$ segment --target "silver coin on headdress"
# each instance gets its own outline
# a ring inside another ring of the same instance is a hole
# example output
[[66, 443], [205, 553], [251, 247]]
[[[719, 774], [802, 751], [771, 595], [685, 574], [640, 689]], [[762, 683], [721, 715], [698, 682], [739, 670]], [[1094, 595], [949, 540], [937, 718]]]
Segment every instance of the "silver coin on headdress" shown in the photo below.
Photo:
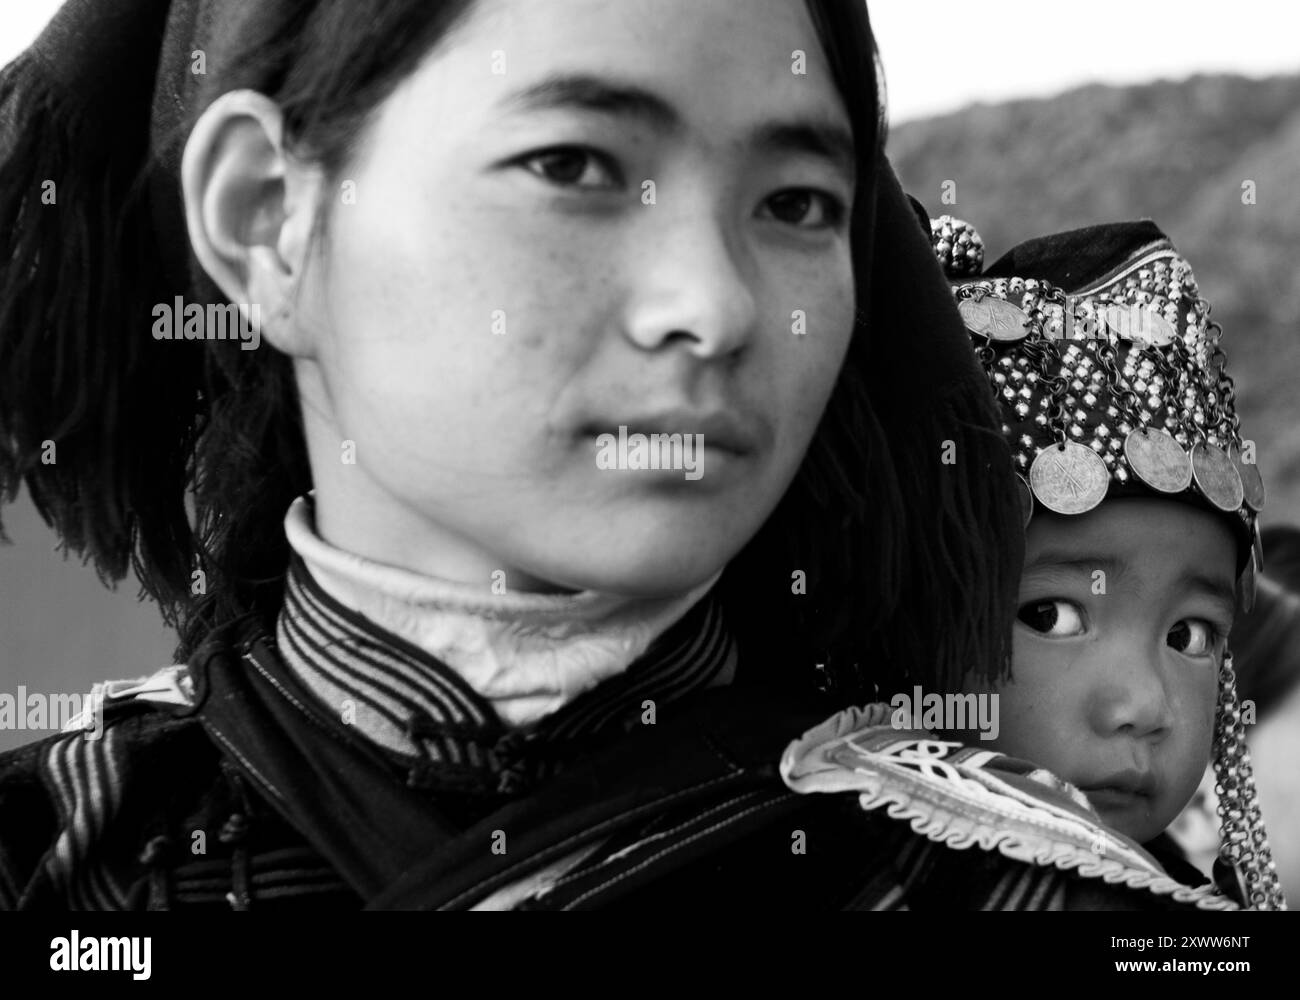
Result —
[[1125, 439], [1123, 447], [1125, 457], [1132, 472], [1145, 484], [1162, 493], [1175, 494], [1188, 489], [1192, 479], [1192, 469], [1189, 455], [1170, 434], [1159, 428], [1138, 427], [1132, 430]]
[[1109, 483], [1109, 474], [1103, 459], [1090, 448], [1071, 441], [1047, 446], [1036, 457], [1029, 470], [1029, 480], [1034, 495], [1046, 508], [1060, 514], [1082, 514], [1094, 508], [1105, 498]]
[[1244, 498], [1244, 491], [1242, 481], [1233, 463], [1226, 452], [1214, 445], [1202, 442], [1196, 445], [1192, 452], [1192, 468], [1195, 481], [1202, 494], [1215, 506], [1226, 512], [1232, 512], [1241, 508]]
[[1243, 462], [1239, 449], [1233, 449], [1230, 453], [1233, 464], [1242, 482], [1244, 502], [1252, 511], [1259, 513], [1264, 509], [1266, 495], [1262, 477], [1255, 462]]
[[992, 296], [985, 296], [980, 299], [968, 298], [958, 303], [958, 309], [968, 329], [972, 332], [998, 342], [1016, 342], [1028, 336], [1029, 317], [1023, 310], [1008, 301]]

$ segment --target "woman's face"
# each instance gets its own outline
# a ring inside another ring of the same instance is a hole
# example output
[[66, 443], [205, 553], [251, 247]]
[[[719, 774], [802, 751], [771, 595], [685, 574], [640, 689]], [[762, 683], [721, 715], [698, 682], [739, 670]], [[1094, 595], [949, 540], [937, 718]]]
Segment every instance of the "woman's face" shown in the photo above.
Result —
[[[378, 110], [336, 189], [319, 258], [307, 270], [296, 321], [311, 329], [312, 354], [297, 364], [316, 482], [319, 525], [326, 538], [375, 559], [484, 584], [500, 568], [516, 587], [599, 590], [645, 596], [678, 593], [712, 576], [752, 537], [791, 483], [820, 418], [846, 352], [855, 308], [848, 222], [856, 185], [850, 126], [804, 4], [785, 1], [484, 0]], [[703, 450], [668, 446], [657, 469], [634, 435], [669, 434]]]

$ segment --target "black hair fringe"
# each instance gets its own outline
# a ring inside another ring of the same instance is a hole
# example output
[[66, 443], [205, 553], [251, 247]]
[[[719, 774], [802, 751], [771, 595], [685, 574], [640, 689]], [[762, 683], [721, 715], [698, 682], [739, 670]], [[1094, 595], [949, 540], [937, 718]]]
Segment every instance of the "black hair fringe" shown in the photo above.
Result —
[[[101, 581], [112, 587], [133, 565], [148, 591], [162, 580], [181, 589], [187, 583], [191, 537], [183, 505], [188, 445], [193, 436], [199, 355], [190, 344], [151, 341], [151, 302], [169, 301], [155, 266], [144, 266], [152, 251], [152, 226], [139, 165], [147, 160], [147, 131], [108, 134], [104, 123], [92, 120], [45, 75], [39, 58], [29, 50], [0, 72], [0, 267], [0, 503], [13, 502], [24, 480], [41, 517], [60, 534], [62, 548], [93, 562]], [[137, 524], [151, 525], [136, 553]], [[54, 442], [53, 462], [45, 463], [44, 442]], [[46, 181], [54, 184], [52, 205], [43, 201]]]
[[[886, 429], [874, 411], [856, 364], [849, 364], [793, 488], [757, 536], [728, 567], [719, 588], [727, 618], [740, 641], [745, 669], [737, 681], [788, 689], [798, 676], [837, 709], [884, 699], [917, 683], [934, 692], [956, 691], [965, 676], [990, 679], [1009, 675], [1012, 625], [1023, 558], [1023, 536], [1009, 447], [996, 428], [993, 400], [985, 386], [970, 380], [950, 384], [925, 410]], [[798, 593], [791, 584], [793, 570], [806, 571], [806, 593]], [[946, 441], [953, 441], [953, 464], [942, 462]]]
[[[894, 463], [894, 473], [904, 498], [904, 530], [891, 536], [890, 544], [905, 549], [906, 568], [891, 619], [897, 624], [886, 651], [896, 688], [917, 682], [937, 692], [956, 691], [967, 673], [987, 681], [1007, 675], [1010, 669], [1011, 630], [1023, 559], [1023, 533], [1009, 447], [997, 431], [991, 396], [979, 385], [957, 385], [937, 400], [927, 414], [896, 429], [890, 443], [901, 460]], [[945, 443], [951, 441], [953, 463], [944, 464]]]

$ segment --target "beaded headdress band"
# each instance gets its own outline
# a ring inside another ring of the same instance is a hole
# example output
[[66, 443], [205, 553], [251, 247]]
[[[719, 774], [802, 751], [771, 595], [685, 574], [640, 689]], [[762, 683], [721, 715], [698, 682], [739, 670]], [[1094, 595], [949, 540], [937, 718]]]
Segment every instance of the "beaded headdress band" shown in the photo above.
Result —
[[[1155, 224], [1143, 222], [1090, 227], [1022, 243], [984, 272], [982, 240], [969, 224], [945, 215], [930, 222], [933, 247], [951, 282], [959, 309], [1002, 411], [1002, 431], [1012, 449], [1027, 527], [1037, 505], [1064, 516], [1084, 514], [1111, 496], [1155, 496], [1197, 504], [1226, 518], [1238, 540], [1238, 590], [1243, 608], [1251, 608], [1263, 557], [1257, 520], [1266, 498], [1251, 442], [1242, 438], [1219, 333], [1189, 265]], [[1230, 651], [1220, 669], [1213, 757], [1222, 839], [1215, 879], [1253, 909], [1285, 909], [1255, 791]]]

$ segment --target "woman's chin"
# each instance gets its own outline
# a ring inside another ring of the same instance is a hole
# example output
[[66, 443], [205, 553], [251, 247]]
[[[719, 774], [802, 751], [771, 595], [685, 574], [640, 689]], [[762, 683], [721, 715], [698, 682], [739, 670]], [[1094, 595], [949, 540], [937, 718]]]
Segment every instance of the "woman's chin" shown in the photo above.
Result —
[[726, 555], [710, 551], [715, 547], [702, 543], [693, 549], [683, 550], [679, 545], [643, 552], [624, 550], [603, 559], [593, 560], [590, 565], [556, 567], [548, 578], [558, 587], [568, 590], [588, 590], [641, 599], [658, 599], [676, 597], [701, 586], [716, 576], [726, 566]]

